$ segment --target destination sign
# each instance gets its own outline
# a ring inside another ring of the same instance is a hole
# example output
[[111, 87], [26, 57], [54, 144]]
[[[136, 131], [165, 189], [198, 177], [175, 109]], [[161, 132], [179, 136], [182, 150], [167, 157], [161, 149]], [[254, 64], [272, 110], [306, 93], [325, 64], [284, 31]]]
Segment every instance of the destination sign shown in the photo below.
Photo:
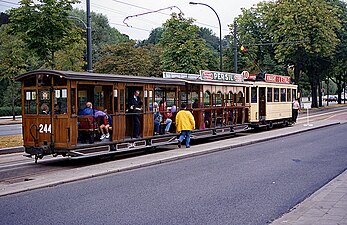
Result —
[[204, 80], [217, 81], [226, 81], [243, 82], [244, 80], [244, 78], [242, 74], [233, 73], [229, 73], [213, 71], [200, 70], [200, 79]]
[[290, 78], [289, 76], [285, 76], [270, 74], [265, 74], [265, 80], [266, 82], [281, 83], [285, 83], [290, 84], [291, 79]]

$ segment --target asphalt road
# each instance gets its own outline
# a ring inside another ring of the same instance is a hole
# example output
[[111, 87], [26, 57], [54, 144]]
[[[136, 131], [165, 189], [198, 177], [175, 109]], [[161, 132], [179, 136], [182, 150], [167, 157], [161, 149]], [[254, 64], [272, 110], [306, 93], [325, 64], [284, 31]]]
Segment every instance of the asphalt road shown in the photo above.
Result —
[[21, 193], [0, 198], [0, 212], [1, 224], [239, 224], [247, 225], [266, 224], [284, 213], [338, 175], [347, 168], [347, 156], [345, 132], [347, 128], [347, 123], [270, 141], [215, 153], [159, 165], [53, 187]]
[[22, 124], [11, 124], [9, 125], [0, 125], [0, 136], [10, 136], [20, 134], [22, 133]]

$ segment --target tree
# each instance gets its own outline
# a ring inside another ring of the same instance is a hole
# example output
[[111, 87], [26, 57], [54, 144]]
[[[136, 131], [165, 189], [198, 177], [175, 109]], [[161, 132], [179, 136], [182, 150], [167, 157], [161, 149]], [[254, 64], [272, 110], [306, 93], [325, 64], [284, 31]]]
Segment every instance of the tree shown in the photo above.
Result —
[[95, 65], [95, 71], [102, 73], [109, 73], [125, 75], [146, 76], [152, 76], [158, 74], [153, 74], [153, 68], [155, 67], [153, 59], [153, 50], [151, 55], [149, 50], [145, 48], [135, 48], [135, 41], [130, 41], [128, 42], [123, 42], [118, 44], [110, 45], [105, 46], [102, 50], [100, 59]]
[[22, 0], [20, 3], [20, 7], [10, 10], [11, 28], [13, 33], [16, 34], [22, 33], [24, 42], [28, 45], [28, 48], [34, 51], [41, 60], [50, 64], [52, 69], [53, 69], [55, 65], [54, 58], [57, 51], [64, 49], [64, 47], [71, 43], [79, 40], [80, 36], [76, 30], [74, 25], [68, 17], [68, 12], [72, 10], [72, 4], [77, 3], [79, 0], [40, 0], [36, 1], [32, 0]]
[[151, 45], [157, 45], [162, 37], [163, 29], [162, 27], [157, 27], [159, 28], [156, 28], [151, 31], [149, 36], [148, 39], [141, 41], [136, 45], [140, 47], [142, 46]]
[[[20, 86], [14, 81], [14, 77], [19, 74], [25, 72], [34, 66], [37, 60], [31, 57], [31, 53], [30, 51], [20, 37], [13, 35], [9, 34], [9, 25], [2, 25], [0, 28], [0, 80], [4, 81], [9, 86], [3, 92], [10, 94], [11, 98], [7, 98], [10, 96], [1, 96], [5, 99], [11, 99], [11, 101], [13, 120], [15, 118], [14, 106], [20, 106], [20, 101], [18, 101], [20, 98]], [[5, 105], [6, 103], [4, 100], [3, 102]]]
[[312, 95], [312, 107], [317, 107], [317, 91], [323, 75], [322, 72], [329, 62], [331, 62], [331, 58], [334, 54], [336, 47], [339, 42], [336, 32], [341, 28], [336, 13], [336, 9], [325, 0], [279, 0], [273, 4], [272, 10], [268, 11], [266, 18], [269, 26], [269, 30], [272, 35], [275, 42], [287, 42], [301, 40], [306, 41], [293, 45], [275, 45], [275, 51], [276, 57], [279, 62], [288, 63], [293, 63], [295, 67], [294, 73], [296, 84], [299, 80], [300, 72], [303, 71], [308, 75], [311, 85]]
[[[92, 54], [93, 64], [100, 60], [101, 54], [101, 49], [107, 45], [117, 44], [123, 42], [129, 41], [129, 36], [122, 34], [117, 30], [109, 25], [109, 22], [106, 16], [99, 13], [91, 12], [91, 17], [92, 39]], [[70, 19], [79, 27], [84, 30], [86, 29], [84, 25], [81, 21], [85, 21], [86, 16], [86, 12], [84, 10], [74, 9], [70, 13]], [[75, 17], [79, 18], [81, 20], [75, 19], [73, 18]]]
[[337, 46], [335, 55], [333, 56], [331, 69], [329, 74], [332, 79], [331, 80], [337, 85], [338, 103], [341, 104], [341, 92], [345, 89], [347, 78], [347, 12], [346, 7], [347, 9], [347, 3], [337, 0], [332, 0], [331, 3], [336, 8], [338, 17], [341, 22], [342, 28], [337, 31], [337, 36], [341, 42]]
[[163, 71], [171, 71], [187, 73], [198, 73], [202, 69], [208, 69], [208, 62], [209, 52], [206, 46], [206, 41], [199, 37], [199, 27], [192, 25], [193, 21], [192, 19], [186, 19], [179, 15], [173, 13], [171, 19], [167, 20], [163, 25], [163, 33], [159, 43], [163, 50], [161, 57], [161, 67]]
[[[240, 71], [246, 70], [256, 74], [260, 72], [265, 72], [269, 73], [282, 74], [287, 71], [283, 69], [283, 65], [279, 65], [277, 61], [274, 57], [274, 46], [266, 44], [273, 42], [272, 35], [268, 28], [268, 22], [266, 19], [266, 15], [269, 10], [272, 10], [272, 3], [265, 2], [257, 3], [257, 6], [249, 9], [242, 9], [242, 14], [236, 19], [237, 25], [238, 53], [238, 66]], [[240, 50], [240, 46], [244, 46], [244, 51]], [[233, 29], [233, 25], [229, 25], [231, 31]]]

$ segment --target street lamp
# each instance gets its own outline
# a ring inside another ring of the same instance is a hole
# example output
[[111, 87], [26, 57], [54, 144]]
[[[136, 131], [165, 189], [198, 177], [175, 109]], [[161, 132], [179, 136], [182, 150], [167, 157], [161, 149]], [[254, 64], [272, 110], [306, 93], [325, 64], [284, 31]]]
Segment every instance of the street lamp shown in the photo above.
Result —
[[90, 0], [87, 0], [86, 2], [87, 24], [87, 58], [88, 64], [87, 71], [89, 72], [93, 72], [92, 69], [92, 45], [91, 28], [91, 23], [90, 6]]
[[210, 6], [204, 3], [189, 2], [189, 4], [194, 5], [203, 5], [209, 7], [216, 15], [219, 23], [220, 37], [220, 41], [219, 39], [220, 43], [220, 71], [222, 71], [222, 40], [221, 25], [220, 19], [216, 11]]

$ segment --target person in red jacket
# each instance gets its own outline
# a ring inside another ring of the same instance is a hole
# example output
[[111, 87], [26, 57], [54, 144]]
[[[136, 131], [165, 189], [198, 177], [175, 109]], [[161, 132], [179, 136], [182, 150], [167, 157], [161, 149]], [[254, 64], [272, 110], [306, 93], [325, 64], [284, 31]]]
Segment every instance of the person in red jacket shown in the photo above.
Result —
[[166, 125], [165, 129], [165, 133], [168, 134], [172, 123], [172, 118], [171, 120], [172, 114], [172, 113], [167, 111], [166, 101], [162, 100], [161, 99], [159, 106], [159, 111], [162, 116], [163, 116], [164, 122]]

